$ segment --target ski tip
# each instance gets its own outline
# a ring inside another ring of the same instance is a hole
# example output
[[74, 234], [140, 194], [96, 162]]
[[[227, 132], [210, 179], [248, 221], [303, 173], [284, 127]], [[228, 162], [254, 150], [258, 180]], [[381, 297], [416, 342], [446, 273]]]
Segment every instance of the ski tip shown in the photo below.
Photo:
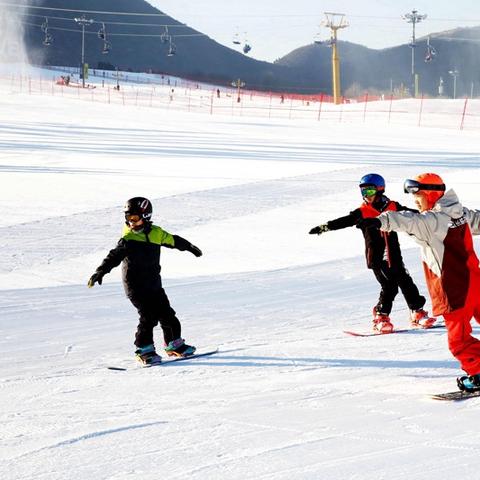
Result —
[[470, 392], [461, 391], [457, 391], [437, 394], [430, 394], [429, 397], [434, 400], [449, 401], [459, 401], [468, 399], [472, 398], [476, 398], [480, 397], [480, 391]]
[[343, 334], [344, 332], [345, 334], [357, 337], [368, 337], [372, 336], [385, 335], [381, 333], [369, 332], [358, 332], [346, 330], [343, 330]]

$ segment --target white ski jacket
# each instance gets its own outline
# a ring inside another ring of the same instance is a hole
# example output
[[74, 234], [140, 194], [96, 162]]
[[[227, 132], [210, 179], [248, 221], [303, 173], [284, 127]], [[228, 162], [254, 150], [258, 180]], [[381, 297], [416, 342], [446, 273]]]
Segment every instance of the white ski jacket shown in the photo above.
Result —
[[397, 212], [391, 211], [382, 213], [378, 218], [382, 222], [381, 231], [402, 231], [414, 237], [421, 247], [423, 265], [427, 283], [432, 302], [433, 314], [440, 315], [462, 308], [465, 304], [471, 281], [471, 273], [480, 276], [479, 262], [473, 247], [472, 235], [480, 234], [480, 211], [467, 209], [461, 205], [454, 191], [450, 189], [439, 199], [432, 209], [422, 213], [416, 213], [408, 211]]

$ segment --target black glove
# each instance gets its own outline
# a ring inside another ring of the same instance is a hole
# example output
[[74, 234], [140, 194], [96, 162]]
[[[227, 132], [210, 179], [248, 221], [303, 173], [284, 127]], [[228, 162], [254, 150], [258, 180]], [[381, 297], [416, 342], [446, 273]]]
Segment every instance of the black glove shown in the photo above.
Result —
[[87, 285], [88, 285], [89, 288], [92, 288], [97, 282], [100, 286], [102, 283], [104, 274], [103, 274], [99, 272], [95, 272], [90, 278]]
[[194, 255], [197, 257], [201, 257], [203, 254], [201, 250], [197, 247], [191, 244], [188, 250], [189, 251]]
[[373, 217], [371, 218], [367, 218], [363, 219], [357, 223], [356, 227], [360, 229], [366, 229], [371, 228], [380, 229], [380, 228], [382, 224], [380, 220], [377, 218]]
[[328, 231], [329, 231], [327, 224], [323, 224], [312, 228], [309, 232], [309, 234], [315, 234], [319, 235]]

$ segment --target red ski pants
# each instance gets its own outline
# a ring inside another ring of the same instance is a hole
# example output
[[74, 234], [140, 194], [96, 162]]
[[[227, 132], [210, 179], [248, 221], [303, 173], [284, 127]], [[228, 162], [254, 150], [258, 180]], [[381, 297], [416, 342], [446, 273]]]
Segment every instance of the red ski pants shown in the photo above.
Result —
[[472, 316], [480, 324], [480, 275], [471, 275], [471, 282], [465, 306], [450, 313], [443, 314], [447, 328], [448, 336], [448, 345], [451, 352], [460, 363], [463, 370], [469, 375], [480, 374], [480, 340], [472, 336], [472, 328], [471, 324]]

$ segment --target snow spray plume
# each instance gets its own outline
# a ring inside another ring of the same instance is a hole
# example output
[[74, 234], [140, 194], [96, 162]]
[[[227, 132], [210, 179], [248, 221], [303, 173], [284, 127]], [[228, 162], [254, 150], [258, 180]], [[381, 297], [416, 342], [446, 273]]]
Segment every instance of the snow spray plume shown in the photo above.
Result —
[[[15, 1], [9, 2], [2, 0], [0, 3], [0, 64], [24, 64], [28, 63], [24, 41], [24, 32], [23, 23], [26, 17], [23, 15], [29, 9], [15, 7]], [[29, 5], [26, 3], [21, 3], [21, 5]]]

